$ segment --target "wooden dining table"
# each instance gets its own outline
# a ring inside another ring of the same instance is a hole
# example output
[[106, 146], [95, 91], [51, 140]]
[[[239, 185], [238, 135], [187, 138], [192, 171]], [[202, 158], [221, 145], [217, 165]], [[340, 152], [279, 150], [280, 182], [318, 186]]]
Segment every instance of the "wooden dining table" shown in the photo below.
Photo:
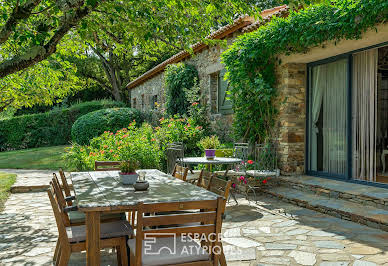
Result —
[[70, 175], [74, 189], [76, 201], [79, 211], [85, 212], [86, 236], [86, 255], [87, 265], [92, 266], [96, 266], [100, 265], [100, 219], [101, 213], [116, 213], [136, 210], [137, 204], [141, 202], [146, 203], [160, 203], [211, 200], [217, 199], [218, 195], [202, 188], [183, 181], [155, 169], [138, 170], [137, 173], [144, 176], [150, 185], [148, 191], [135, 191], [132, 185], [124, 185], [121, 183], [118, 171], [106, 171], [72, 172]]

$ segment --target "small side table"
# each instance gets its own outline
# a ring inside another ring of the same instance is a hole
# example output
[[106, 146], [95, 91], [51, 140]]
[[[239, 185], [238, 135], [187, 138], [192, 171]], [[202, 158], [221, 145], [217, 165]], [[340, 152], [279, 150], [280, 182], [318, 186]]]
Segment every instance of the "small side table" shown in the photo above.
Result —
[[383, 150], [381, 155], [381, 159], [383, 168], [383, 173], [385, 173], [385, 166], [386, 168], [385, 161], [385, 156], [387, 156], [388, 154], [388, 149], [384, 150]]

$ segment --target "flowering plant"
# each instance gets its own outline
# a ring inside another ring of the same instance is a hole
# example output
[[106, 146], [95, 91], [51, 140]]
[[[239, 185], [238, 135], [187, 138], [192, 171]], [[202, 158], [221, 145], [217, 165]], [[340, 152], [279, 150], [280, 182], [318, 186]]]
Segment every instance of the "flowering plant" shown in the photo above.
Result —
[[185, 143], [185, 153], [192, 155], [199, 155], [201, 152], [196, 143], [204, 136], [204, 129], [200, 126], [195, 125], [190, 118], [181, 118], [177, 117], [171, 118], [165, 118], [163, 117], [159, 119], [159, 125], [154, 127], [144, 122], [141, 127], [136, 127], [136, 122], [134, 121], [126, 128], [121, 129], [115, 132], [106, 131], [101, 135], [91, 140], [89, 145], [81, 145], [73, 143], [72, 147], [67, 148], [67, 152], [64, 156], [68, 167], [79, 170], [89, 170], [93, 169], [95, 161], [118, 161], [135, 160], [139, 162], [139, 168], [164, 169], [166, 158], [165, 151], [167, 147], [168, 143], [182, 141]]
[[125, 161], [120, 164], [120, 169], [122, 174], [130, 174], [135, 173], [135, 172], [139, 166], [139, 162], [136, 160], [127, 160], [129, 161]]
[[236, 183], [232, 183], [232, 187], [235, 188], [236, 188], [237, 184], [243, 185], [247, 185], [248, 184], [252, 186], [255, 186], [264, 185], [268, 184], [269, 178], [265, 177], [264, 178], [260, 177], [251, 177], [239, 176]]

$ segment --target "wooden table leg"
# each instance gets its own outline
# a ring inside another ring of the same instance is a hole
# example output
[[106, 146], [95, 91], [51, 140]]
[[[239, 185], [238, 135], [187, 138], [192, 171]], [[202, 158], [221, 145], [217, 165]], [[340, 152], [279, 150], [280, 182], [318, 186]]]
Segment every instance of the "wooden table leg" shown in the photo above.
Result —
[[86, 227], [86, 251], [87, 265], [90, 266], [99, 266], [100, 264], [100, 212], [86, 212], [86, 217], [85, 221]]

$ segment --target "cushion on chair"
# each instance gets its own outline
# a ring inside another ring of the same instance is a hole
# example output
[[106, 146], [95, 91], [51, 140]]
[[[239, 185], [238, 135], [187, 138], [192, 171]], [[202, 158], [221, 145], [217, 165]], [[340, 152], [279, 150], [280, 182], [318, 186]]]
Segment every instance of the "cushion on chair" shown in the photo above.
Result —
[[[205, 261], [209, 260], [209, 253], [205, 250], [197, 243], [191, 239], [187, 237], [183, 238], [177, 237], [175, 242], [176, 244], [174, 251], [174, 237], [165, 237], [153, 239], [151, 236], [149, 239], [143, 240], [142, 259], [142, 265], [148, 266], [161, 265], [169, 265], [176, 264], [199, 261]], [[136, 250], [136, 239], [128, 239], [128, 245], [132, 253], [135, 254]]]
[[247, 173], [247, 175], [257, 177], [255, 176], [260, 177], [264, 177], [275, 176], [278, 174], [274, 171], [264, 170], [248, 170]]
[[[71, 224], [75, 224], [84, 223], [85, 219], [85, 215], [83, 212], [79, 211], [69, 211], [68, 214], [70, 221]], [[125, 213], [105, 213], [101, 214], [101, 221], [110, 220], [126, 220]]]
[[[131, 236], [133, 233], [133, 229], [129, 222], [124, 220], [119, 220], [121, 221], [117, 221], [106, 223], [102, 223], [100, 226], [100, 239], [119, 237], [126, 236]], [[71, 226], [66, 228], [67, 234], [70, 242], [74, 243], [75, 242], [82, 242], [86, 240], [86, 228], [84, 224], [79, 226]]]

